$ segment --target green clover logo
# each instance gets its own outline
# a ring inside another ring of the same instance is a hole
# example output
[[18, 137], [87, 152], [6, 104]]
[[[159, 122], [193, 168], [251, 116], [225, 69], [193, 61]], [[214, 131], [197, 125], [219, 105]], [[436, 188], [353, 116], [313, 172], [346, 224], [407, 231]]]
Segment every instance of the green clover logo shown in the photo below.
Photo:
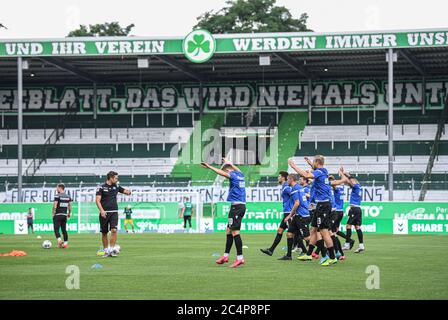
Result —
[[213, 55], [215, 51], [216, 47], [215, 39], [213, 37], [208, 31], [204, 30], [196, 30], [192, 32], [184, 39], [183, 46], [184, 55], [191, 61], [195, 63], [202, 63], [208, 61]]
[[210, 41], [205, 40], [205, 36], [202, 34], [198, 34], [193, 36], [193, 40], [192, 41], [188, 41], [188, 53], [192, 54], [196, 57], [201, 51], [201, 50], [205, 52], [205, 53], [209, 53], [210, 51]]

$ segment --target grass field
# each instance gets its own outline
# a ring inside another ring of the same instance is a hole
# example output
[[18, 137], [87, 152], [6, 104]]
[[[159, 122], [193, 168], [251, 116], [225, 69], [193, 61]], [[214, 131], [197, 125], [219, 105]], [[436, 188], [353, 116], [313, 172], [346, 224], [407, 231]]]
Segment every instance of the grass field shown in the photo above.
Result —
[[[98, 258], [95, 253], [99, 248], [99, 235], [73, 235], [70, 239], [70, 248], [66, 250], [54, 248], [47, 250], [40, 248], [43, 239], [51, 239], [55, 245], [53, 237], [45, 236], [39, 241], [35, 236], [0, 236], [0, 253], [8, 252], [13, 249], [27, 251], [28, 257], [0, 257], [0, 299], [226, 299], [448, 299], [448, 280], [446, 247], [448, 249], [448, 236], [401, 236], [367, 235], [365, 240], [367, 252], [359, 255], [349, 252], [347, 260], [327, 268], [319, 266], [318, 262], [280, 261], [275, 260], [283, 253], [284, 239], [273, 257], [263, 256], [258, 249], [270, 245], [274, 234], [243, 234], [246, 265], [238, 269], [215, 265], [213, 253], [221, 253], [224, 245], [224, 234], [150, 234], [120, 235], [118, 242], [123, 250], [118, 258]], [[366, 290], [366, 268], [371, 265], [379, 266], [380, 273], [380, 290]], [[67, 290], [65, 283], [67, 278], [66, 269], [71, 264], [80, 268], [80, 290]], [[103, 264], [103, 269], [91, 269], [95, 263]], [[230, 257], [235, 258], [235, 247]]]

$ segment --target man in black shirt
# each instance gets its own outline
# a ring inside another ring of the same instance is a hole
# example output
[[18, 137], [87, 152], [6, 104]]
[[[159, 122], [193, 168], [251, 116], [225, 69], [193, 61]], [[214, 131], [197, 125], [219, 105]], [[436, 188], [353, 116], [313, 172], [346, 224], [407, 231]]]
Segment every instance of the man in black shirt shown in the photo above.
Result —
[[[130, 190], [125, 189], [118, 185], [118, 173], [111, 171], [107, 175], [107, 179], [106, 183], [98, 187], [96, 193], [96, 204], [100, 212], [100, 217], [99, 217], [102, 236], [102, 241], [105, 252], [105, 257], [109, 256], [116, 256], [117, 252], [115, 248], [117, 236], [118, 214], [118, 210], [117, 197], [118, 193], [122, 193], [128, 195], [132, 194]], [[109, 231], [111, 232], [110, 241], [110, 247], [107, 235]]]
[[[54, 203], [52, 211], [53, 219], [54, 230], [56, 238], [58, 243], [58, 247], [63, 248], [68, 248], [67, 218], [71, 218], [70, 217], [72, 209], [71, 203], [72, 199], [65, 192], [65, 185], [61, 183], [57, 185], [57, 193], [54, 198]], [[64, 240], [63, 242], [60, 236], [59, 230], [61, 228]]]

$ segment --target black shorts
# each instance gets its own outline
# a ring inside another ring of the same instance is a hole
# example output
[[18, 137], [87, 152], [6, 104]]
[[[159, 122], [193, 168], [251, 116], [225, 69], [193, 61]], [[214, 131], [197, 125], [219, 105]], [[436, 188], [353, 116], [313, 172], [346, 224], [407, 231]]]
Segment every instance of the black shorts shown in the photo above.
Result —
[[360, 207], [351, 207], [348, 214], [349, 218], [348, 217], [347, 225], [361, 226], [362, 224], [362, 212]]
[[282, 230], [286, 230], [288, 229], [288, 225], [287, 222], [284, 221], [285, 219], [289, 214], [290, 213], [284, 213], [284, 215], [280, 223], [279, 228], [284, 229]]
[[100, 224], [100, 229], [101, 233], [106, 234], [111, 230], [113, 229], [117, 229], [118, 223], [118, 212], [108, 212], [105, 219], [100, 214], [99, 218]]
[[56, 215], [53, 217], [53, 221], [54, 231], [57, 235], [59, 233], [59, 229], [60, 229], [64, 232], [66, 232], [67, 222], [67, 216], [65, 215]]
[[337, 232], [337, 231], [340, 226], [341, 222], [343, 218], [344, 213], [343, 211], [335, 210], [331, 213], [332, 227], [331, 231], [334, 233]]
[[318, 229], [318, 230], [327, 229], [331, 229], [331, 212], [332, 206], [330, 201], [324, 201], [326, 202], [321, 202], [317, 203], [316, 208], [311, 221], [311, 226]]
[[188, 221], [190, 228], [191, 226], [191, 216], [184, 216], [184, 228], [186, 228], [187, 222]]
[[236, 231], [241, 229], [241, 223], [246, 211], [246, 205], [244, 204], [232, 204], [228, 216], [228, 228], [233, 231]]
[[311, 209], [313, 210], [309, 210], [310, 215], [310, 219], [312, 220], [315, 212], [315, 209]]
[[310, 236], [309, 227], [309, 226], [311, 219], [310, 217], [303, 217], [296, 215], [289, 221], [289, 225], [288, 232], [291, 233], [296, 234], [302, 238], [306, 238]]
[[33, 221], [32, 220], [28, 220], [27, 223], [28, 228], [31, 228], [29, 227], [33, 228]]

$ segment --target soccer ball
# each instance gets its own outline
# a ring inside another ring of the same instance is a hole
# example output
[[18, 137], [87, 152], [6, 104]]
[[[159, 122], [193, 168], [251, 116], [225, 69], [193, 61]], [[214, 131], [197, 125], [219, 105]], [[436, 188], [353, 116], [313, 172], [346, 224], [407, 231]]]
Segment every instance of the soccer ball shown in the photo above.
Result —
[[53, 246], [52, 245], [51, 241], [47, 240], [45, 240], [42, 245], [43, 248], [45, 249], [49, 249]]
[[121, 250], [121, 247], [117, 244], [118, 245], [114, 245], [116, 246], [112, 249], [114, 253], [119, 254]]

